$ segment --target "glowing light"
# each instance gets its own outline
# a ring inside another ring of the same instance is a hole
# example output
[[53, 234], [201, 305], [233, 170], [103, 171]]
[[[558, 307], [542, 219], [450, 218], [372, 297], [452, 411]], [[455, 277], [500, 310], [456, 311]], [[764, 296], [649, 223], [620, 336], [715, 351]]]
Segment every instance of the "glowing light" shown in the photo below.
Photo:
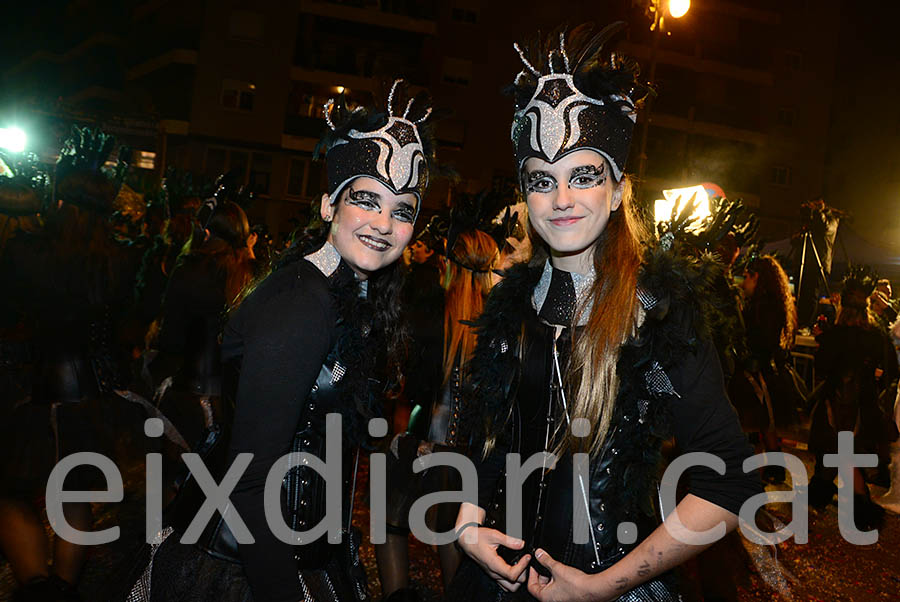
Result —
[[689, 11], [691, 4], [690, 0], [669, 0], [668, 8], [670, 16], [677, 19], [682, 17]]
[[335, 89], [338, 94], [343, 94], [345, 91], [345, 87], [343, 86], [336, 86], [336, 88]]
[[679, 215], [692, 196], [696, 195], [697, 206], [692, 215], [696, 220], [689, 229], [699, 228], [703, 221], [710, 216], [710, 201], [706, 189], [701, 185], [663, 191], [664, 199], [655, 200], [654, 211], [655, 223], [670, 221], [672, 211], [677, 201], [679, 205]]
[[27, 138], [25, 132], [19, 128], [15, 127], [11, 127], [9, 128], [0, 128], [0, 147], [15, 153], [24, 151]]

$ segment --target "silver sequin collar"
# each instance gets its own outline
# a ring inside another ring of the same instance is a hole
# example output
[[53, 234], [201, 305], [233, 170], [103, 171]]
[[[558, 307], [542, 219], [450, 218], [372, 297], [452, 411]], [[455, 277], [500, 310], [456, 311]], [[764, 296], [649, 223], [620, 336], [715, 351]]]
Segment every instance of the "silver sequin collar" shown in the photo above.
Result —
[[318, 268], [326, 277], [330, 277], [338, 267], [342, 258], [338, 251], [331, 243], [326, 241], [322, 247], [317, 251], [306, 256], [304, 258]]
[[[305, 259], [311, 263], [321, 271], [326, 277], [330, 277], [336, 270], [341, 262], [342, 258], [338, 251], [331, 243], [326, 241], [322, 247], [317, 251], [306, 256]], [[358, 280], [360, 291], [360, 297], [367, 298], [368, 288], [368, 280]]]
[[[534, 290], [532, 297], [532, 305], [536, 312], [540, 313], [548, 293], [554, 269], [548, 259], [545, 264], [541, 277]], [[580, 303], [588, 293], [595, 280], [595, 272], [592, 264], [588, 274], [582, 274], [571, 272], [566, 272], [571, 276], [576, 296], [576, 303]], [[592, 308], [592, 300], [590, 300], [581, 315], [577, 326], [582, 326], [586, 324]]]

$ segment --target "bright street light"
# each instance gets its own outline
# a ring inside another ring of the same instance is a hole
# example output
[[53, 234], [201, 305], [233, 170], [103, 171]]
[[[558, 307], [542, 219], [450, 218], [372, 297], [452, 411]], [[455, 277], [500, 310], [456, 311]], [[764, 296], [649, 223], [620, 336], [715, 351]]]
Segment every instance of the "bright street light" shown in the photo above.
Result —
[[670, 0], [668, 7], [671, 17], [676, 18], [681, 18], [689, 11], [691, 4], [690, 0]]
[[680, 214], [689, 201], [693, 198], [697, 204], [691, 216], [697, 220], [688, 230], [698, 229], [706, 218], [710, 216], [711, 212], [709, 196], [705, 188], [701, 185], [669, 190], [663, 190], [664, 199], [655, 200], [654, 213], [655, 223], [667, 222], [671, 219], [674, 206], [678, 201]]
[[16, 153], [24, 151], [26, 144], [26, 135], [24, 131], [16, 127], [11, 127], [9, 128], [0, 128], [0, 148]]

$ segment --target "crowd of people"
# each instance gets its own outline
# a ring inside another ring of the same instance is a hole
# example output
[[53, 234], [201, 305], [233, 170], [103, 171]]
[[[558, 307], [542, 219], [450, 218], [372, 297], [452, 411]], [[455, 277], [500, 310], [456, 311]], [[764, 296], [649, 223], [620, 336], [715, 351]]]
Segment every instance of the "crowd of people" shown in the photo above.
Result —
[[[817, 457], [809, 501], [820, 508], [833, 501], [835, 472], [821, 463], [836, 448], [838, 431], [855, 431], [859, 448], [881, 455], [882, 471], [855, 474], [857, 526], [874, 527], [881, 518], [865, 483], [891, 484], [887, 467], [897, 435], [894, 407], [900, 322], [889, 284], [860, 269], [846, 277], [832, 317], [819, 321], [816, 367], [824, 382], [806, 391], [790, 361], [798, 320], [788, 276], [776, 258], [756, 252], [743, 207], [722, 202], [720, 209], [746, 219], [721, 219], [701, 234], [674, 219], [652, 236], [637, 209], [625, 165], [641, 99], [647, 93], [634, 62], [605, 48], [617, 26], [597, 32], [583, 26], [518, 51], [523, 69], [515, 77], [512, 139], [521, 202], [492, 195], [458, 196], [449, 215], [434, 218], [413, 238], [430, 176], [437, 172], [430, 99], [395, 81], [384, 107], [354, 107], [342, 96], [326, 104], [328, 130], [316, 150], [326, 161], [328, 185], [308, 226], [280, 253], [247, 220], [244, 191], [224, 177], [208, 195], [171, 171], [153, 203], [135, 202], [124, 164], [104, 168], [115, 141], [98, 131], [75, 129], [51, 175], [25, 158], [9, 162], [16, 175], [0, 185], [3, 227], [0, 279], [13, 284], [0, 299], [3, 422], [0, 486], [0, 549], [14, 570], [20, 600], [74, 600], [87, 548], [58, 536], [49, 550], [39, 509], [56, 462], [78, 451], [100, 452], [123, 466], [152, 452], [162, 456], [162, 525], [112, 585], [111, 597], [131, 601], [367, 600], [371, 596], [359, 555], [360, 533], [352, 525], [359, 455], [379, 448], [387, 452], [386, 536], [375, 548], [384, 601], [417, 600], [409, 579], [410, 507], [425, 494], [460, 491], [463, 475], [446, 465], [414, 470], [416, 458], [451, 451], [475, 463], [478, 495], [431, 506], [425, 522], [436, 533], [454, 533], [456, 542], [438, 546], [446, 600], [681, 600], [676, 568], [709, 546], [691, 537], [720, 523], [734, 530], [741, 506], [768, 482], [785, 482], [785, 467], [770, 463], [758, 474], [741, 468], [753, 451], [779, 451], [779, 430], [811, 410], [810, 449]], [[217, 483], [241, 465], [229, 497], [242, 527], [216, 511], [195, 545], [180, 541], [204, 500], [203, 478], [180, 458], [187, 451], [198, 453]], [[675, 511], [666, 516], [656, 503], [661, 465], [689, 451], [713, 454], [724, 462], [722, 472], [695, 465], [687, 471]], [[340, 415], [341, 483], [339, 504], [310, 462], [289, 463], [290, 453], [325, 458], [332, 415]], [[282, 468], [281, 515], [293, 533], [286, 539], [271, 529], [265, 485], [273, 468]], [[342, 538], [291, 539], [314, 526], [339, 505]], [[65, 490], [105, 489], [101, 472], [84, 465], [67, 473]], [[65, 520], [82, 531], [92, 530], [90, 503], [65, 502]], [[510, 455], [544, 460], [517, 475]]]

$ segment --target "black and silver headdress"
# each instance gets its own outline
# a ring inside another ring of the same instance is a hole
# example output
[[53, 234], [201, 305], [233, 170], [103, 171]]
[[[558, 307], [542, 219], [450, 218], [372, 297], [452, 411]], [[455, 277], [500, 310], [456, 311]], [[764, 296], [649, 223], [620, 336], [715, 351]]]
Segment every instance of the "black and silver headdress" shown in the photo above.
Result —
[[417, 214], [428, 183], [429, 167], [433, 159], [433, 144], [431, 135], [424, 123], [432, 113], [427, 93], [422, 93], [408, 100], [402, 113], [395, 114], [395, 105], [403, 104], [399, 96], [405, 96], [406, 87], [402, 80], [395, 80], [388, 96], [387, 113], [378, 113], [359, 107], [351, 112], [347, 107], [343, 96], [328, 101], [325, 106], [326, 119], [330, 130], [319, 144], [318, 152], [324, 147], [327, 165], [328, 189], [332, 202], [336, 202], [343, 188], [356, 177], [365, 176], [378, 180], [396, 194], [413, 193], [418, 199]]
[[[589, 26], [580, 26], [569, 37], [568, 50], [565, 32], [552, 36], [544, 44], [537, 44], [531, 60], [518, 44], [514, 45], [525, 67], [517, 76], [513, 85], [516, 107], [511, 134], [519, 171], [527, 158], [536, 157], [552, 163], [568, 153], [582, 149], [594, 150], [607, 159], [617, 182], [622, 177], [636, 120], [636, 104], [649, 90], [637, 82], [639, 67], [635, 61], [612, 54], [602, 56], [605, 43], [626, 25], [622, 21], [611, 25], [592, 37], [588, 37]], [[574, 61], [570, 61], [569, 50], [574, 50]]]

